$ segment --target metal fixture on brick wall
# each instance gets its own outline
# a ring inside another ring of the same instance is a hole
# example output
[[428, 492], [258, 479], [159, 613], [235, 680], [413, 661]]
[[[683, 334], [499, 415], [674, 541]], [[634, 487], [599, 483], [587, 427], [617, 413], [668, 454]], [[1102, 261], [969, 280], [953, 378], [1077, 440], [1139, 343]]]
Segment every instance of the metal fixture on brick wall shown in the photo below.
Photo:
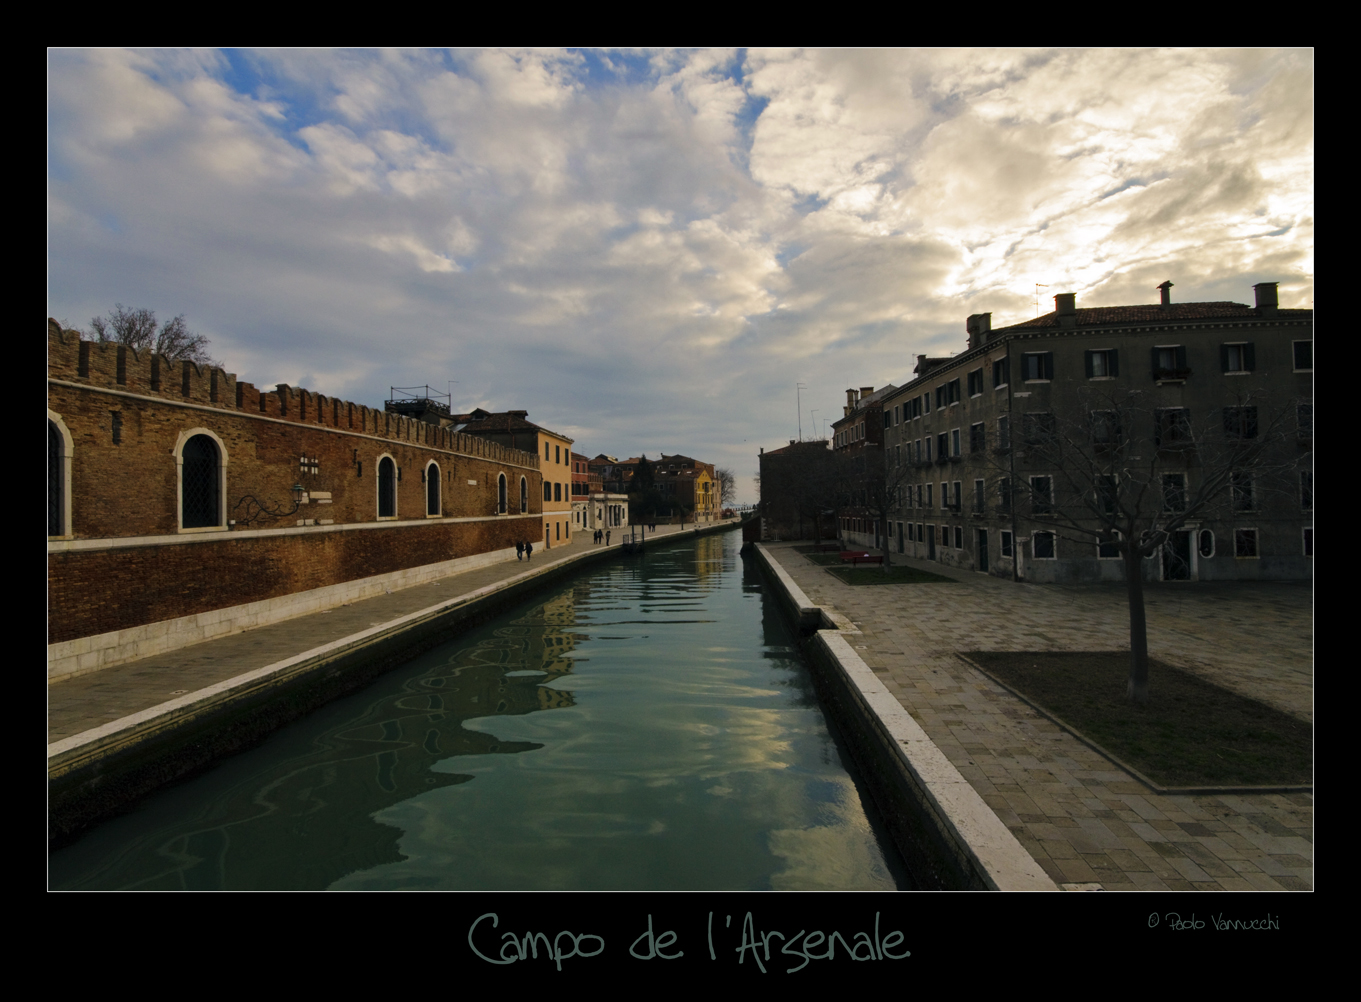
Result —
[[291, 489], [294, 498], [293, 507], [286, 511], [282, 509], [282, 503], [272, 507], [259, 500], [252, 495], [243, 496], [233, 507], [233, 512], [245, 505], [244, 517], [228, 521], [230, 525], [239, 525], [246, 526], [258, 522], [290, 517], [296, 513], [304, 502], [305, 488], [299, 483], [295, 483]]

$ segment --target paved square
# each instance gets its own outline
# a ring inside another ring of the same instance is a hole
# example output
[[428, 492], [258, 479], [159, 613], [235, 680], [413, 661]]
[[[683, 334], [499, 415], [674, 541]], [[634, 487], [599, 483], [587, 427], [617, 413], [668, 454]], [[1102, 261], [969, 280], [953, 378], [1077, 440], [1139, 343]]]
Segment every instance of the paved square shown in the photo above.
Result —
[[[1159, 796], [955, 656], [971, 650], [1128, 650], [1128, 611], [1123, 586], [1068, 586], [1016, 583], [896, 556], [894, 562], [952, 577], [953, 583], [851, 587], [794, 551], [793, 544], [764, 544], [811, 600], [846, 616], [864, 635], [852, 643], [867, 663], [1055, 882], [1074, 889], [1141, 890], [1312, 890], [1312, 793]], [[1149, 585], [1146, 595], [1150, 655], [1312, 723], [1312, 584], [1311, 583], [1176, 583]]]

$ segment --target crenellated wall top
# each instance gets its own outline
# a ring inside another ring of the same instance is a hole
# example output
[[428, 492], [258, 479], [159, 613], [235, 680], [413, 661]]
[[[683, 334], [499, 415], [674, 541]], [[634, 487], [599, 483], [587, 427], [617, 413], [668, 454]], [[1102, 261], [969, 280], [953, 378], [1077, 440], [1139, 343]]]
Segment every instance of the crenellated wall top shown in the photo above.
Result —
[[79, 331], [63, 329], [56, 320], [49, 317], [48, 380], [130, 395], [327, 428], [426, 446], [536, 469], [540, 467], [540, 456], [399, 415], [280, 383], [271, 389], [257, 387], [220, 368], [208, 367], [119, 344], [81, 339]]

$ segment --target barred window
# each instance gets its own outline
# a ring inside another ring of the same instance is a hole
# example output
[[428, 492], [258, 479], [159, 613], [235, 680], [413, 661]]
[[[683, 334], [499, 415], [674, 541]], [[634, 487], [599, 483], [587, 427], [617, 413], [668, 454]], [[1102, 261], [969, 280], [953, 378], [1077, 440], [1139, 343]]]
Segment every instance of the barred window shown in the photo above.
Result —
[[1256, 406], [1243, 406], [1223, 408], [1223, 420], [1225, 433], [1230, 439], [1241, 440], [1256, 438], [1258, 433], [1257, 410]]
[[218, 446], [210, 436], [200, 434], [190, 438], [183, 446], [181, 480], [182, 528], [214, 527], [221, 524], [220, 509], [220, 462]]
[[1044, 448], [1052, 446], [1055, 442], [1057, 431], [1055, 416], [1051, 413], [1025, 413], [1023, 417], [1023, 426], [1024, 444], [1029, 448]]
[[980, 423], [970, 425], [970, 454], [984, 452], [986, 443], [985, 424]]
[[505, 474], [498, 474], [498, 514], [506, 514], [508, 510], [507, 485]]
[[1032, 515], [1049, 515], [1054, 513], [1052, 478], [1046, 476], [1030, 477], [1032, 509]]
[[1120, 430], [1119, 411], [1092, 411], [1090, 415], [1092, 436], [1094, 445], [1112, 447], [1118, 445], [1120, 441]]
[[520, 513], [528, 513], [528, 494], [527, 479], [522, 477], [520, 483]]
[[1177, 513], [1185, 511], [1187, 502], [1186, 474], [1174, 473], [1172, 474], [1164, 474], [1162, 478], [1163, 492], [1163, 511]]
[[1173, 446], [1188, 445], [1193, 441], [1188, 411], [1184, 408], [1168, 408], [1156, 410], [1156, 443], [1160, 446]]

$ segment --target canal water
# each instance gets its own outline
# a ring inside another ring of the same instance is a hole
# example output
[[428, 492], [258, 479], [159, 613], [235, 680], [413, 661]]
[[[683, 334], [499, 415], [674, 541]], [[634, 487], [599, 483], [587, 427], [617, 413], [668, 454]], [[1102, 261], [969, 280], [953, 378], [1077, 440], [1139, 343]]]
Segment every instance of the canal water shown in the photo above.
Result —
[[907, 873], [829, 729], [792, 636], [757, 569], [739, 556], [740, 533], [723, 533], [597, 567], [386, 675], [359, 693], [327, 705], [193, 780], [164, 790], [49, 857], [53, 889], [907, 890]]

